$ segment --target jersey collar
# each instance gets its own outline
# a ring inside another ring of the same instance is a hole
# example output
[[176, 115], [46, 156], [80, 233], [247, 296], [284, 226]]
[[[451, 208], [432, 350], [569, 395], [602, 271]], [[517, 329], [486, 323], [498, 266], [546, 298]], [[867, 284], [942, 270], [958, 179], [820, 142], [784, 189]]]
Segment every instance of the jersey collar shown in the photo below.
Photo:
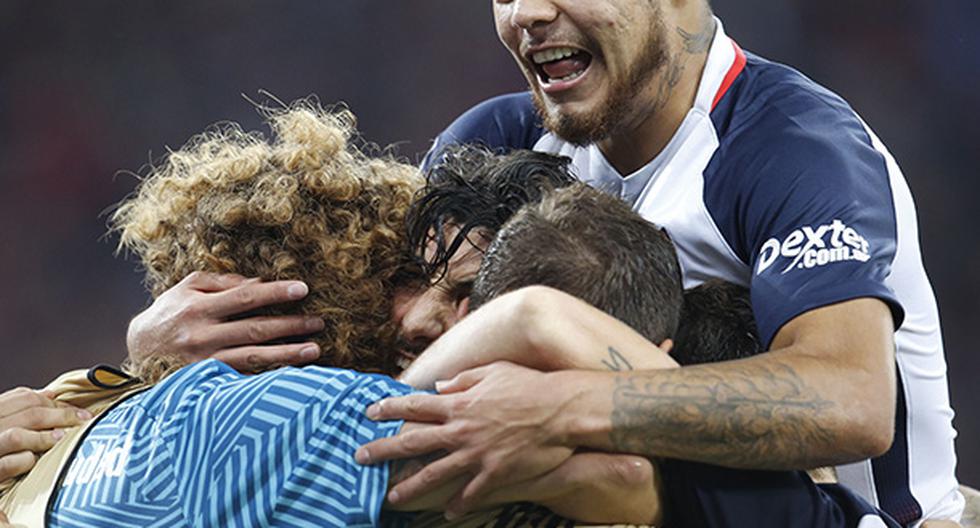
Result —
[[735, 41], [726, 35], [721, 21], [715, 16], [716, 30], [708, 55], [695, 100], [694, 108], [709, 114], [722, 98], [745, 67], [747, 57]]

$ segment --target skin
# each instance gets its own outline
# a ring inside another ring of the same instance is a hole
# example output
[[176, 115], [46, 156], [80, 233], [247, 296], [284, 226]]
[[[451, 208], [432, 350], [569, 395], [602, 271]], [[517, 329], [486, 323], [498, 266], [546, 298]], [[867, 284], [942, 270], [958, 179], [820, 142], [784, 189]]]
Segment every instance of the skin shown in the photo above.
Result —
[[[715, 25], [706, 5], [696, 0], [682, 2], [644, 1], [609, 1], [581, 2], [573, 0], [498, 0], [493, 3], [496, 30], [501, 41], [510, 52], [527, 79], [537, 105], [548, 127], [573, 142], [597, 143], [609, 162], [622, 174], [627, 175], [642, 167], [666, 146], [693, 104]], [[532, 53], [556, 47], [572, 47], [586, 52], [592, 58], [588, 70], [567, 89], [557, 90], [544, 84], [530, 57]]]
[[91, 418], [91, 414], [87, 411], [53, 400], [50, 394], [21, 387], [0, 394], [0, 482], [27, 472], [33, 467], [39, 455], [54, 446], [57, 441], [64, 436], [64, 429], [78, 425]]
[[[736, 467], [789, 469], [849, 462], [883, 453], [891, 443], [895, 401], [893, 323], [887, 307], [876, 299], [856, 299], [804, 313], [780, 328], [767, 355], [735, 362], [661, 371], [597, 372], [576, 371], [542, 372], [501, 362], [462, 373], [440, 389], [446, 394], [384, 402], [370, 411], [377, 419], [398, 418], [436, 423], [408, 441], [402, 435], [367, 445], [365, 460], [376, 461], [428, 453], [430, 445], [441, 444], [454, 464], [433, 463], [394, 487], [390, 502], [406, 502], [462, 475], [473, 476], [450, 504], [456, 514], [482, 503], [507, 484], [548, 474], [569, 459], [552, 455], [581, 447], [690, 459]], [[548, 124], [564, 120], [603, 124], [594, 139], [610, 163], [623, 174], [629, 174], [656, 156], [673, 136], [693, 102], [714, 27], [705, 4], [695, 1], [576, 2], [572, 0], [499, 0], [493, 3], [498, 35], [525, 72]], [[591, 54], [589, 70], [575, 85], [563, 90], [546, 89], [538, 81], [526, 53], [556, 46], [574, 46]], [[635, 78], [644, 82], [612, 124], [602, 118], [603, 108], [620, 106], [615, 94]], [[659, 60], [645, 60], [651, 43], [660, 43]], [[201, 339], [197, 352], [213, 347], [214, 339]], [[400, 318], [411, 321], [414, 307], [407, 308]], [[563, 391], [540, 391], [539, 387], [563, 387]], [[542, 467], [540, 460], [552, 460], [552, 468]], [[630, 72], [635, 64], [650, 71]], [[484, 437], [497, 428], [493, 440]], [[609, 364], [622, 364], [611, 355]]]
[[[411, 447], [399, 436], [368, 444], [364, 449], [372, 461], [419, 455], [433, 441], [454, 455], [454, 464], [434, 463], [394, 488], [394, 501], [407, 500], [440, 483], [463, 474], [473, 475], [469, 483], [449, 506], [457, 514], [479, 505], [489, 493], [542, 468], [531, 462], [561, 446], [674, 457], [742, 468], [795, 469], [852, 462], [884, 453], [892, 441], [895, 398], [893, 319], [884, 302], [862, 297], [807, 312], [786, 323], [775, 336], [770, 353], [739, 361], [663, 371], [616, 373], [570, 371], [548, 373], [493, 365], [462, 374], [468, 383], [455, 385], [450, 394], [387, 401], [372, 411], [378, 419], [398, 418], [444, 424], [445, 429], [431, 428], [425, 438], [414, 437]], [[662, 42], [664, 59], [637, 94], [627, 118], [595, 139], [610, 163], [625, 175], [647, 163], [663, 149], [692, 105], [714, 27], [703, 2], [528, 0], [497, 1], [493, 4], [498, 35], [526, 75], [549, 124], [559, 117], [587, 121], [615, 98], [614, 92], [634, 64], [644, 65], [643, 43]], [[556, 91], [540, 83], [527, 53], [555, 46], [573, 46], [591, 53], [590, 70], [565, 89]], [[540, 391], [539, 387], [565, 387], [566, 391]], [[486, 437], [488, 428], [501, 431], [492, 440]], [[536, 424], [531, 432], [521, 429], [529, 424]]]
[[151, 306], [132, 320], [127, 333], [127, 347], [132, 358], [138, 360], [151, 356], [164, 354], [177, 355], [189, 363], [213, 357], [243, 372], [254, 372], [275, 364], [306, 364], [319, 357], [320, 350], [315, 343], [263, 344], [278, 338], [310, 334], [324, 329], [324, 322], [319, 318], [302, 316], [258, 317], [236, 320], [235, 316], [260, 307], [298, 300], [308, 295], [308, 285], [297, 281], [278, 281], [266, 283], [237, 275], [194, 272], [158, 297]]
[[[491, 301], [444, 334], [401, 376], [400, 380], [418, 387], [437, 387], [445, 393], [460, 389], [467, 383], [465, 375], [454, 377], [466, 369], [496, 361], [509, 375], [526, 370], [527, 365], [547, 371], [572, 368], [624, 372], [633, 368], [650, 369], [675, 368], [679, 365], [665, 353], [671, 348], [670, 339], [656, 347], [622, 322], [567, 294], [550, 288], [534, 286], [509, 293]], [[531, 501], [545, 506], [558, 514], [584, 522], [657, 524], [661, 518], [657, 474], [649, 460], [635, 456], [590, 452], [574, 452], [571, 448], [556, 445], [539, 453], [532, 463], [537, 465], [536, 476], [526, 479], [519, 475], [487, 497], [484, 506], [520, 501]], [[440, 444], [428, 444], [429, 450], [441, 454], [430, 459], [408, 459], [406, 466], [395, 466], [394, 495], [389, 497], [389, 506], [398, 509], [414, 510], [433, 505], [433, 498], [440, 505], [459, 492], [467, 479], [458, 477], [438, 489], [410, 501], [399, 501], [397, 484], [410, 478], [428, 463], [452, 467], [459, 459], [458, 453], [442, 457]], [[439, 438], [447, 431], [444, 426], [408, 424], [401, 432], [407, 444]], [[514, 423], [486, 428], [484, 432], [493, 438], [496, 430], [508, 432], [503, 434], [534, 434], [536, 423], [526, 422], [515, 428]], [[358, 462], [371, 463], [369, 450], [357, 452]], [[521, 415], [519, 407], [527, 402], [505, 403]], [[556, 407], [550, 417], [557, 418], [562, 412]], [[368, 410], [369, 417], [379, 410], [373, 407]]]
[[[425, 287], [399, 290], [394, 297], [391, 318], [399, 326], [399, 339], [402, 344], [400, 352], [406, 359], [413, 360], [432, 343], [466, 316], [469, 310], [469, 296], [485, 250], [492, 238], [484, 231], [469, 233], [468, 239], [450, 259], [445, 274], [434, 279]], [[446, 225], [444, 236], [451, 241], [458, 232], [458, 226]], [[430, 257], [435, 251], [434, 243], [426, 251]]]

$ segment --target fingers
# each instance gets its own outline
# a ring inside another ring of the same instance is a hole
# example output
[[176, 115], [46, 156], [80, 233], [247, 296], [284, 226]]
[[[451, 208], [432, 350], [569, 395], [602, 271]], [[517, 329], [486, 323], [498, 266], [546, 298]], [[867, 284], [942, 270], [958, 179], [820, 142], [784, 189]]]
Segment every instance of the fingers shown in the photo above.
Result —
[[238, 286], [215, 294], [208, 302], [207, 313], [210, 317], [221, 318], [241, 314], [255, 309], [271, 305], [294, 301], [304, 298], [309, 293], [309, 288], [305, 283], [298, 281], [286, 281], [262, 282], [246, 281]]
[[359, 463], [364, 465], [377, 463], [388, 460], [409, 458], [425, 455], [449, 447], [450, 443], [446, 437], [445, 427], [426, 427], [402, 432], [394, 437], [380, 439], [360, 447], [355, 453], [355, 460]]
[[461, 516], [472, 509], [474, 505], [478, 502], [487, 489], [488, 485], [493, 477], [486, 470], [478, 474], [463, 487], [446, 505], [446, 509], [447, 519], [453, 519]]
[[0, 431], [0, 456], [26, 451], [40, 454], [48, 450], [52, 447], [64, 436], [64, 432], [60, 429], [48, 431], [34, 431], [16, 427]]
[[250, 345], [264, 343], [276, 339], [305, 335], [321, 331], [326, 324], [320, 317], [297, 316], [260, 316], [223, 323], [202, 330], [200, 339], [215, 349], [222, 349], [242, 345]]
[[498, 370], [512, 368], [516, 366], [508, 361], [496, 361], [496, 362], [471, 369], [460, 373], [449, 380], [441, 381], [436, 381], [435, 386], [436, 390], [441, 394], [447, 394], [465, 391], [471, 388], [486, 378], [492, 373]]
[[445, 422], [450, 415], [452, 400], [449, 396], [425, 394], [419, 394], [385, 399], [377, 402], [368, 407], [366, 411], [367, 417], [375, 421], [384, 420], [393, 420], [398, 419], [417, 422]]
[[246, 282], [255, 279], [248, 279], [243, 276], [236, 274], [222, 274], [196, 271], [191, 273], [178, 283], [178, 285], [184, 285], [196, 290], [204, 292], [217, 292], [227, 290], [238, 286]]
[[466, 391], [481, 381], [487, 373], [486, 367], [479, 367], [477, 368], [462, 372], [448, 380], [435, 382], [435, 387], [436, 391], [441, 394], [448, 394]]
[[0, 418], [7, 417], [33, 407], [55, 407], [54, 401], [50, 398], [37, 391], [24, 387], [20, 387], [8, 391], [0, 395]]
[[15, 477], [28, 472], [36, 464], [37, 457], [33, 452], [27, 451], [20, 452], [0, 457], [0, 481]]
[[469, 466], [464, 456], [458, 453], [453, 453], [428, 465], [417, 473], [394, 487], [390, 490], [387, 499], [393, 505], [414, 500], [448, 482], [469, 472]]
[[314, 343], [299, 343], [297, 344], [253, 346], [240, 347], [226, 350], [216, 353], [212, 357], [224, 362], [233, 368], [241, 372], [248, 373], [260, 371], [272, 365], [302, 365], [307, 364], [319, 358], [320, 348]]
[[35, 431], [64, 428], [75, 426], [92, 417], [91, 413], [83, 409], [78, 409], [71, 407], [35, 407], [23, 410], [15, 414], [0, 419], [0, 431], [17, 428]]

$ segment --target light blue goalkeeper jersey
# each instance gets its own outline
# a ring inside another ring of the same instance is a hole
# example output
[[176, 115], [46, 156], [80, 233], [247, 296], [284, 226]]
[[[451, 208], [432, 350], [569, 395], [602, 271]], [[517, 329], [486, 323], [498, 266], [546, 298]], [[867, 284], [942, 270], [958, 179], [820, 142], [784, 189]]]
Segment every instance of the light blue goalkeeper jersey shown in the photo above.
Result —
[[49, 527], [148, 527], [377, 526], [387, 485], [388, 465], [360, 466], [354, 460], [354, 451], [362, 444], [398, 433], [402, 421], [373, 422], [364, 416], [365, 407], [379, 399], [407, 394], [414, 390], [385, 376], [318, 367], [285, 368], [255, 376], [243, 376], [221, 362], [209, 360], [184, 368], [150, 390], [129, 398], [105, 415], [82, 442], [51, 505]]

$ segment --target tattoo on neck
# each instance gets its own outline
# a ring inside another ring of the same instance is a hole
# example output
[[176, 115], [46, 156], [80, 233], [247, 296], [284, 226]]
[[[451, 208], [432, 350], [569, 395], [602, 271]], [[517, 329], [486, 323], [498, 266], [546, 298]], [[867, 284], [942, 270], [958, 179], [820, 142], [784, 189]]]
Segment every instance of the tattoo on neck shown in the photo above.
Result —
[[618, 372], [635, 370], [631, 364], [621, 353], [611, 346], [609, 346], [608, 351], [609, 355], [608, 359], [604, 359], [600, 362], [609, 370]]
[[709, 49], [714, 36], [715, 28], [715, 22], [713, 18], [707, 17], [703, 26], [695, 33], [690, 33], [679, 27], [675, 28], [678, 34], [682, 39], [684, 44], [684, 49], [687, 53], [694, 54], [704, 53]]
[[835, 441], [834, 436], [819, 425], [822, 414], [832, 411], [835, 403], [823, 399], [804, 383], [792, 367], [783, 363], [769, 365], [753, 365], [700, 366], [646, 373], [624, 374], [617, 378], [613, 398], [611, 443], [617, 451], [656, 456], [678, 457], [739, 467], [784, 467], [786, 460], [812, 461], [810, 453]]

